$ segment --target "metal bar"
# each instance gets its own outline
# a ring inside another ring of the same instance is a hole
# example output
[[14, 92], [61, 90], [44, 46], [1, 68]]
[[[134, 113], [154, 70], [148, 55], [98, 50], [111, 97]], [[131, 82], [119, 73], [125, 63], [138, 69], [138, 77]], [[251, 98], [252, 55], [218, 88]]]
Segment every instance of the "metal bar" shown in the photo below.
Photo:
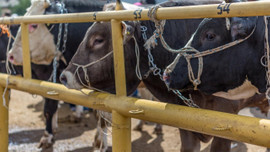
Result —
[[113, 143], [112, 150], [114, 152], [131, 152], [131, 118], [129, 117], [124, 116], [116, 111], [114, 109], [112, 112], [112, 145]]
[[23, 52], [22, 51], [23, 55], [23, 74], [25, 78], [31, 79], [32, 77], [31, 69], [30, 54], [29, 44], [29, 40], [28, 25], [23, 23], [21, 25], [22, 46]]
[[6, 106], [5, 104], [4, 106], [4, 102], [2, 96], [4, 92], [4, 90], [5, 88], [1, 86], [0, 89], [0, 96], [1, 94], [0, 101], [0, 136], [1, 140], [0, 145], [0, 151], [3, 152], [8, 152], [8, 110], [7, 106], [8, 108], [9, 98], [9, 88], [5, 93]]
[[[113, 20], [112, 19], [111, 24], [113, 41], [114, 67], [115, 79], [116, 95], [119, 96], [126, 96], [126, 88], [125, 69], [124, 54], [123, 43], [122, 30], [122, 26], [121, 21]], [[112, 133], [112, 139], [113, 147], [112, 145], [113, 152], [131, 152], [131, 119], [130, 117], [126, 117], [113, 110], [112, 113], [112, 128], [113, 132]]]
[[[159, 8], [157, 12], [157, 19], [180, 19], [203, 18], [213, 18], [228, 17], [232, 17], [239, 16], [237, 17], [252, 16], [261, 16], [270, 15], [270, 1], [259, 1], [257, 2], [230, 3], [226, 4], [228, 5], [223, 4], [199, 5], [194, 6], [176, 7]], [[18, 17], [4, 17], [0, 18], [0, 24], [9, 24], [32, 23], [63, 23], [70, 22], [68, 23], [81, 22], [108, 21], [112, 19], [121, 20], [149, 20], [148, 15], [148, 9], [141, 10], [132, 10], [112, 11], [100, 12], [78, 13], [63, 14], [43, 15], [24, 16]]]
[[120, 96], [126, 96], [126, 88], [125, 71], [124, 52], [123, 46], [122, 29], [121, 21], [111, 20], [113, 21], [111, 21], [113, 42], [114, 66], [115, 80], [116, 94]]
[[[208, 110], [193, 108], [171, 104], [127, 97], [123, 96], [117, 96], [110, 94], [95, 92], [88, 90], [83, 90], [88, 96], [76, 90], [72, 90], [68, 89], [62, 85], [43, 81], [27, 79], [14, 76], [10, 76], [6, 74], [0, 74], [0, 86], [6, 86], [7, 77], [9, 80], [9, 88], [20, 90], [50, 98], [57, 100], [62, 100], [70, 103], [77, 104], [101, 110], [110, 111], [112, 109], [125, 116], [164, 124], [192, 131], [199, 132], [211, 135], [229, 139], [258, 145], [268, 147], [270, 147], [270, 120], [266, 119], [262, 119], [243, 116]], [[47, 93], [51, 91], [57, 92], [54, 95]]]

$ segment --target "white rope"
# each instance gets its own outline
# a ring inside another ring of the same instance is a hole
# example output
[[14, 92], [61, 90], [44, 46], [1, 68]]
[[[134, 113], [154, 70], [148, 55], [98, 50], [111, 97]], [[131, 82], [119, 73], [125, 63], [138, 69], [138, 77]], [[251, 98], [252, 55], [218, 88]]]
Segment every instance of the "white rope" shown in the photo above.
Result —
[[7, 110], [8, 108], [7, 103], [5, 98], [6, 92], [8, 88], [9, 79], [8, 81], [8, 78], [10, 77], [7, 77], [6, 85], [2, 96], [3, 101], [3, 105]]
[[136, 40], [134, 36], [132, 38], [134, 39], [135, 47], [136, 61], [137, 61], [136, 64], [136, 70], [135, 71], [137, 76], [139, 80], [142, 80], [142, 76], [140, 70], [140, 52], [137, 41]]
[[[105, 59], [114, 52], [112, 51], [108, 53], [104, 56], [98, 60], [97, 60], [85, 65], [81, 65], [76, 63], [71, 63], [76, 66], [77, 66], [76, 71], [75, 69], [74, 76], [78, 75], [77, 76], [80, 82], [83, 86], [87, 88], [92, 89], [93, 87], [90, 86], [90, 80], [87, 73], [87, 69], [86, 68], [91, 66]], [[79, 70], [81, 67], [84, 73], [84, 78], [87, 84], [84, 83], [81, 78], [79, 74]], [[95, 88], [94, 89], [99, 91], [101, 92], [105, 92], [103, 91]]]

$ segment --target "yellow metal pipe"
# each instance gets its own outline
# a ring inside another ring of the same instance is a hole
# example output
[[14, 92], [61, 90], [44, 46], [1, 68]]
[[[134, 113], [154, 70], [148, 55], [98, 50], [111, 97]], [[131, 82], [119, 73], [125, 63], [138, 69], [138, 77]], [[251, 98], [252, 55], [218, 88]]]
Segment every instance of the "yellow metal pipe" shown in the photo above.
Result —
[[112, 33], [113, 41], [112, 40], [113, 46], [114, 62], [114, 66], [115, 80], [116, 94], [120, 96], [126, 96], [126, 88], [125, 69], [124, 54], [123, 47], [122, 28], [121, 21], [113, 20], [111, 22], [112, 29]]
[[21, 33], [22, 41], [23, 57], [23, 74], [25, 78], [31, 79], [32, 77], [31, 68], [30, 55], [29, 40], [28, 25], [23, 23], [21, 25]]
[[[112, 44], [113, 42], [114, 66], [115, 79], [116, 95], [119, 96], [126, 96], [126, 88], [125, 69], [124, 54], [123, 43], [122, 30], [122, 26], [121, 21], [115, 20], [111, 20], [112, 35], [113, 39]], [[112, 148], [113, 152], [131, 152], [131, 119], [130, 117], [126, 117], [113, 110], [112, 113], [112, 144], [113, 144]]]
[[8, 152], [8, 107], [7, 109], [9, 102], [9, 88], [5, 93], [6, 106], [5, 104], [4, 106], [4, 102], [2, 96], [4, 92], [5, 88], [1, 86], [0, 89], [0, 120], [0, 137], [1, 141], [0, 142], [0, 151], [3, 152]]
[[[227, 5], [214, 4], [208, 5], [186, 6], [184, 7], [175, 7], [159, 8], [157, 12], [157, 19], [177, 19], [200, 18], [207, 18], [232, 17], [237, 16], [241, 17], [248, 16], [261, 16], [270, 15], [270, 1], [259, 1], [257, 2], [231, 3], [233, 4]], [[141, 10], [130, 10], [114, 11], [100, 12], [78, 13], [62, 14], [25, 16], [17, 17], [4, 17], [0, 18], [0, 24], [9, 24], [32, 23], [63, 23], [70, 22], [68, 23], [81, 22], [108, 21], [112, 19], [121, 20], [148, 20], [148, 9]]]
[[[116, 111], [114, 109], [112, 112], [112, 151], [115, 152], [131, 152], [131, 118], [129, 117], [124, 116]], [[114, 102], [113, 100], [112, 102]]]
[[[5, 86], [8, 77], [9, 79], [9, 88], [25, 91], [30, 93], [42, 95], [42, 96], [58, 100], [62, 100], [70, 103], [77, 104], [101, 110], [109, 111], [113, 110], [118, 112], [118, 113], [127, 117], [131, 117], [164, 124], [192, 131], [199, 132], [233, 140], [245, 142], [262, 146], [270, 147], [270, 120], [266, 119], [253, 118], [249, 117], [201, 109], [193, 108], [171, 104], [127, 97], [121, 95], [120, 97], [110, 94], [95, 92], [88, 90], [82, 90], [89, 95], [87, 96], [79, 91], [68, 89], [61, 85], [53, 83], [36, 80], [32, 80], [14, 76], [9, 76], [5, 74], [0, 74], [0, 86]], [[48, 93], [54, 91], [54, 94]]]

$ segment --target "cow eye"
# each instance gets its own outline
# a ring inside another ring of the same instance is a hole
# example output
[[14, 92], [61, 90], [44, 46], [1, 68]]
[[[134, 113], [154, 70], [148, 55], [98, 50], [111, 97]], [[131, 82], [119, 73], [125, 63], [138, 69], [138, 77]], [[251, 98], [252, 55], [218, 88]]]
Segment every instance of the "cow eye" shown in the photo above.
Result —
[[30, 24], [29, 27], [29, 31], [30, 33], [35, 31], [38, 27], [38, 24]]
[[215, 39], [216, 35], [212, 33], [207, 33], [206, 36], [207, 40], [211, 41]]
[[38, 26], [37, 24], [32, 24], [32, 26], [31, 24], [32, 28], [36, 29]]
[[105, 40], [101, 38], [96, 38], [94, 42], [94, 45], [97, 45], [103, 42]]

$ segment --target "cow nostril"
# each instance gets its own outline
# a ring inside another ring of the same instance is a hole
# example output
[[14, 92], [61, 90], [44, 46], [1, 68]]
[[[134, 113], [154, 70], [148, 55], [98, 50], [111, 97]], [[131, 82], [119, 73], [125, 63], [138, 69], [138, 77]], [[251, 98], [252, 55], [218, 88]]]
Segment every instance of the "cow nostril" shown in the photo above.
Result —
[[13, 55], [9, 55], [9, 59], [10, 61], [14, 61], [14, 56]]
[[62, 84], [67, 85], [67, 78], [63, 72], [60, 76], [60, 81]]

